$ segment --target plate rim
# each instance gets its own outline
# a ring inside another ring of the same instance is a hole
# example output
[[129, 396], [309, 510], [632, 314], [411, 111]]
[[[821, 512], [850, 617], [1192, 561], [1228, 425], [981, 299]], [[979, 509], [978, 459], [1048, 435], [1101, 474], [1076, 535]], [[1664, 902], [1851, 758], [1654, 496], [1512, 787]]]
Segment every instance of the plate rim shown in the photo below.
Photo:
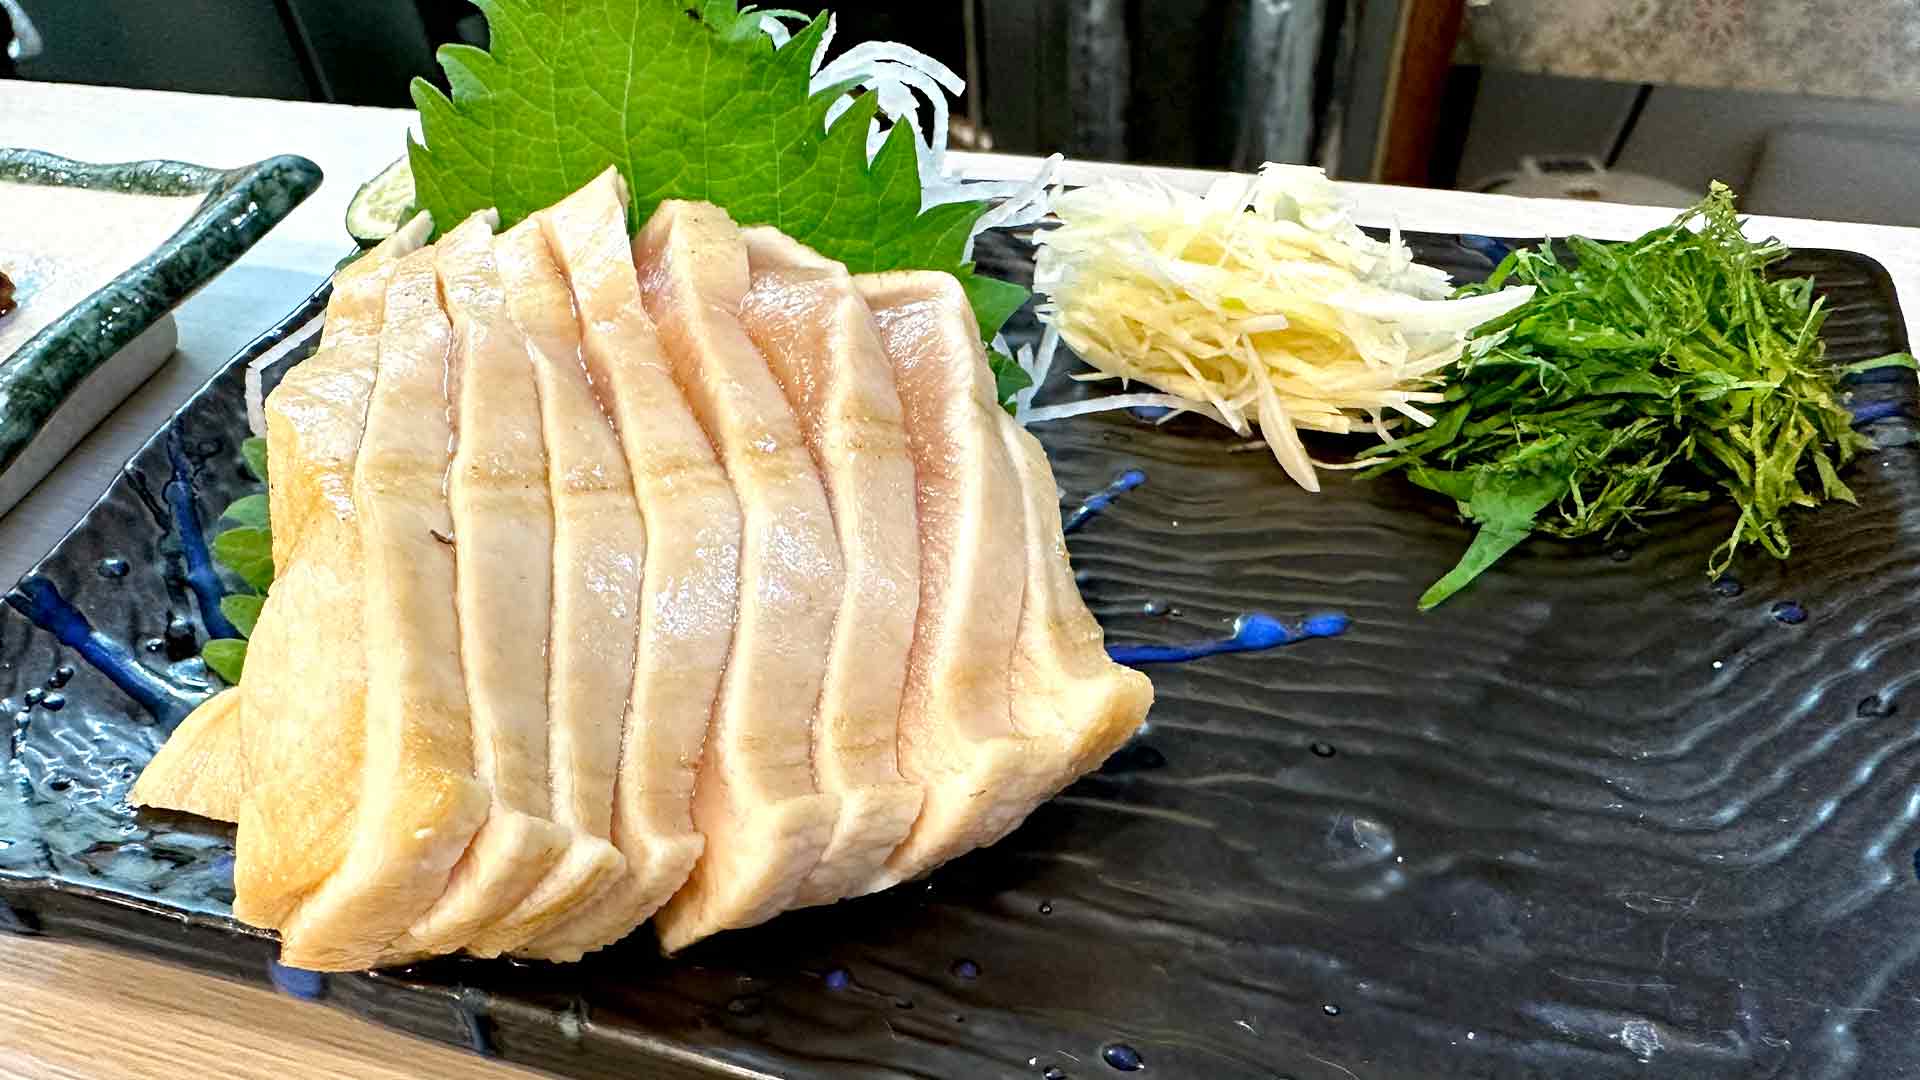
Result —
[[[675, 1069], [684, 1063], [670, 1056], [671, 1047], [619, 1029], [599, 1030], [600, 1039], [564, 1043], [543, 1015], [516, 998], [495, 998], [480, 988], [454, 988], [414, 978], [405, 969], [333, 974], [323, 980], [319, 994], [336, 1008], [387, 1027], [534, 1068], [554, 1068], [555, 1055], [564, 1049], [582, 1076], [617, 1062], [675, 1077], [712, 1074]], [[113, 948], [154, 956], [194, 972], [260, 985], [274, 985], [274, 936], [230, 918], [165, 906], [159, 911], [129, 895], [71, 883], [48, 871], [0, 872], [0, 931], [92, 940]], [[332, 292], [331, 274], [315, 290], [221, 365], [133, 452], [136, 459], [167, 438], [216, 383], [244, 378], [249, 368], [278, 349], [287, 349], [272, 365], [276, 368], [300, 353], [298, 345], [308, 339]], [[1896, 283], [1877, 257], [1850, 249], [1809, 247], [1795, 253], [1841, 252], [1871, 271], [1893, 314], [1890, 333], [1905, 344], [1906, 334]], [[163, 945], [128, 932], [156, 916], [179, 924], [179, 935]], [[30, 577], [74, 533], [86, 527], [111, 492], [111, 484], [27, 573]], [[495, 1042], [496, 1028], [507, 1038]], [[376, 994], [381, 985], [394, 992]]]

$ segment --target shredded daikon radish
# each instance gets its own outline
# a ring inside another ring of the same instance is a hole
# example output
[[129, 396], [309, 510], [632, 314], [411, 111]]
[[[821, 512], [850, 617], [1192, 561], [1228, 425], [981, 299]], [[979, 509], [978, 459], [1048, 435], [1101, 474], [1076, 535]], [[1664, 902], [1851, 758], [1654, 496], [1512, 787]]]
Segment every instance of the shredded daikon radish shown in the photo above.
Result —
[[1119, 395], [1040, 407], [1029, 410], [1021, 418], [1029, 423], [1068, 418], [1089, 413], [1124, 408], [1165, 408], [1170, 410], [1168, 414], [1157, 419], [1156, 423], [1164, 423], [1182, 412], [1194, 412], [1220, 423], [1225, 423], [1225, 419], [1209, 406], [1171, 395], [1154, 393]]
[[[826, 56], [838, 26], [830, 14], [828, 26], [811, 61], [810, 89], [816, 94], [837, 87], [851, 87], [825, 113], [825, 126], [830, 129], [853, 105], [855, 92], [872, 92], [878, 110], [867, 133], [867, 154], [870, 161], [896, 125], [905, 124], [915, 137], [923, 209], [940, 204], [967, 201], [991, 201], [995, 205], [972, 223], [962, 256], [963, 261], [971, 259], [974, 239], [989, 228], [1026, 226], [1042, 220], [1050, 212], [1051, 186], [1063, 158], [1056, 153], [1045, 160], [1034, 177], [1026, 181], [969, 181], [946, 173], [951, 102], [965, 90], [965, 81], [943, 63], [908, 46], [892, 42], [864, 42], [827, 61]], [[779, 46], [792, 38], [789, 22], [804, 23], [809, 16], [778, 8], [760, 12], [760, 28]], [[931, 130], [922, 130], [918, 108], [923, 100], [931, 113]]]
[[1049, 325], [1044, 330], [1037, 350], [1024, 345], [1013, 354], [1016, 360], [1031, 379], [1029, 386], [1014, 393], [1015, 418], [1023, 416], [1031, 407], [1032, 400], [1050, 373], [1052, 362], [1058, 346], [1058, 331]]
[[[1053, 210], [1063, 224], [1040, 234], [1034, 287], [1047, 299], [1037, 310], [1051, 333], [1107, 376], [1145, 383], [1246, 436], [1256, 424], [1277, 461], [1300, 486], [1317, 491], [1316, 466], [1299, 437], [1299, 430], [1388, 435], [1391, 415], [1428, 427], [1436, 418], [1422, 406], [1441, 404], [1444, 372], [1458, 360], [1470, 330], [1528, 300], [1531, 288], [1455, 300], [1446, 273], [1417, 263], [1395, 229], [1389, 241], [1374, 240], [1354, 225], [1349, 205], [1319, 168], [1268, 164], [1254, 177], [1223, 177], [1202, 197], [1150, 183], [1116, 181], [1054, 195]], [[1030, 394], [1015, 407], [1027, 423], [1136, 404], [1143, 395], [1124, 393], [1065, 406], [1032, 407]], [[1047, 371], [1051, 355], [1036, 355], [1028, 374]], [[1051, 335], [1039, 352], [1051, 354]]]

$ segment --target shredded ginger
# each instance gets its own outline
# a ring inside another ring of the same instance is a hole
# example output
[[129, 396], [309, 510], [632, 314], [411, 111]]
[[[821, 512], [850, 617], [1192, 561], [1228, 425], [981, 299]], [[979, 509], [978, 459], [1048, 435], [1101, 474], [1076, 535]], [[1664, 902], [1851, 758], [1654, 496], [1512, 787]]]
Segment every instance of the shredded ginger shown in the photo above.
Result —
[[[1052, 208], [1062, 225], [1040, 234], [1034, 288], [1048, 298], [1038, 311], [1051, 332], [1108, 378], [1143, 382], [1173, 397], [1168, 403], [1212, 418], [1249, 437], [1255, 424], [1288, 476], [1310, 491], [1320, 490], [1314, 464], [1299, 438], [1300, 429], [1342, 434], [1370, 430], [1384, 439], [1399, 423], [1433, 424], [1423, 406], [1442, 402], [1444, 373], [1460, 356], [1470, 330], [1528, 300], [1532, 288], [1511, 288], [1484, 296], [1454, 299], [1446, 272], [1416, 263], [1396, 231], [1386, 243], [1362, 233], [1333, 183], [1318, 168], [1267, 164], [1256, 177], [1223, 179], [1201, 197], [1156, 184], [1116, 181], [1055, 195]], [[1028, 408], [1027, 421], [1139, 404], [1140, 394], [1122, 394], [1069, 406]]]

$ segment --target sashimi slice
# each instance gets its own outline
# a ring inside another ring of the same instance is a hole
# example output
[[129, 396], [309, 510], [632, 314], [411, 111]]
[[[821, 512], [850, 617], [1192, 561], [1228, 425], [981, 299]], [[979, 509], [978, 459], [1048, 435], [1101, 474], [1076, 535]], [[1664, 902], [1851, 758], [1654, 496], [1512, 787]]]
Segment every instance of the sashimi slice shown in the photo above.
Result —
[[1113, 662], [1106, 651], [1103, 631], [1086, 606], [1073, 577], [1060, 517], [1059, 494], [1044, 449], [1032, 434], [1001, 411], [998, 426], [1017, 475], [1024, 502], [1023, 525], [1026, 579], [1011, 676], [1012, 716], [1016, 733], [1029, 742], [1029, 758], [1046, 766], [1026, 774], [1040, 781], [1028, 791], [1008, 831], [1040, 804], [1099, 765], [1137, 731], [1153, 701], [1153, 686], [1144, 674]]
[[1021, 492], [998, 427], [994, 384], [966, 296], [953, 276], [934, 272], [894, 272], [856, 277], [894, 371], [916, 474], [916, 503], [921, 547], [920, 600], [900, 712], [898, 750], [902, 774], [926, 788], [925, 803], [908, 836], [861, 892], [877, 890], [917, 876], [1003, 833], [1027, 807], [1026, 791], [1039, 779], [1011, 722], [1010, 676], [1025, 579]]
[[915, 505], [915, 476], [893, 372], [868, 310], [846, 269], [768, 226], [743, 231], [753, 280], [741, 307], [741, 322], [770, 364], [792, 408], [827, 489], [846, 574], [813, 733], [813, 767], [820, 787], [841, 797], [841, 812], [825, 853], [794, 895], [793, 906], [833, 902], [872, 879], [906, 835], [921, 808], [923, 790], [900, 775], [896, 747], [901, 695], [919, 600], [919, 541]]
[[[281, 465], [269, 495], [275, 521], [274, 559], [282, 574], [281, 589], [294, 600], [313, 583], [306, 573], [290, 573], [301, 540], [328, 532], [313, 515], [338, 521], [340, 513], [351, 514], [350, 497], [332, 498], [346, 491], [364, 423], [366, 397], [371, 385], [374, 347], [382, 320], [385, 288], [394, 260], [422, 246], [432, 227], [424, 212], [337, 276], [318, 355], [289, 372], [277, 397], [275, 431]], [[365, 676], [357, 640], [358, 596], [343, 605], [345, 621], [289, 628], [318, 650], [333, 646], [336, 664], [316, 690], [343, 688], [343, 707], [317, 724], [265, 724], [260, 738], [334, 739], [310, 755], [297, 748], [289, 755], [311, 770], [310, 778], [340, 797], [332, 812], [312, 813], [299, 823], [308, 828], [307, 841], [285, 855], [306, 861], [306, 870], [280, 877], [282, 888], [292, 891], [299, 881], [317, 882], [344, 848], [363, 742], [358, 699]], [[246, 731], [242, 723], [243, 692], [236, 686], [214, 696], [181, 723], [144, 769], [130, 797], [136, 805], [161, 806], [224, 821], [237, 821], [246, 787]], [[262, 615], [267, 641], [249, 651], [273, 664], [287, 638], [279, 609]], [[335, 761], [351, 772], [344, 785], [323, 772]], [[330, 641], [326, 634], [350, 623], [354, 627], [347, 641]], [[289, 605], [270, 600], [269, 608], [290, 609]], [[330, 701], [316, 698], [311, 704], [325, 709]]]
[[474, 769], [492, 796], [487, 819], [453, 869], [446, 891], [394, 947], [425, 956], [451, 952], [516, 907], [553, 866], [570, 840], [569, 829], [552, 821], [548, 762], [547, 647], [553, 524], [546, 489], [546, 462], [532, 371], [522, 337], [510, 321], [492, 246], [497, 214], [483, 210], [446, 234], [436, 244], [435, 269], [454, 340], [454, 358], [448, 369], [448, 394], [453, 406], [455, 449], [446, 485], [451, 530], [431, 537], [453, 551], [459, 654], [473, 736]]
[[[388, 948], [444, 893], [451, 871], [487, 817], [490, 793], [474, 774], [471, 725], [460, 667], [452, 550], [440, 540], [453, 531], [445, 497], [452, 431], [446, 390], [452, 331], [439, 303], [432, 250], [412, 253], [396, 264], [388, 289], [374, 385], [351, 485], [362, 536], [365, 615], [362, 633], [366, 651], [366, 759], [350, 851], [333, 873], [280, 924], [284, 964], [318, 970], [345, 970], [379, 965], [395, 956]], [[317, 664], [310, 652], [287, 667], [304, 678]], [[268, 700], [283, 704], [307, 691], [291, 687]]]
[[241, 694], [237, 688], [228, 688], [202, 703], [169, 734], [167, 739], [141, 773], [128, 795], [129, 805], [171, 809], [219, 821], [237, 822], [243, 789], [239, 729]]
[[339, 866], [352, 841], [366, 754], [364, 604], [362, 542], [352, 491], [353, 473], [366, 421], [389, 285], [397, 260], [419, 247], [423, 231], [409, 228], [338, 273], [327, 313], [327, 347], [290, 371], [264, 403], [268, 443], [270, 512], [277, 577], [249, 641], [249, 662], [239, 690], [240, 779], [234, 913], [241, 921], [273, 929]]
[[484, 957], [526, 948], [540, 936], [584, 912], [628, 874], [628, 861], [610, 841], [609, 825], [624, 713], [632, 677], [641, 567], [646, 551], [646, 538], [616, 437], [595, 399], [584, 368], [572, 300], [536, 224], [527, 220], [500, 236], [494, 246], [512, 320], [530, 363], [548, 458], [548, 493], [554, 516], [548, 673], [540, 683], [549, 716], [550, 795], [555, 819], [570, 828], [574, 839], [562, 860], [517, 909], [469, 942], [468, 950]]
[[608, 459], [631, 482], [649, 541], [640, 595], [638, 636], [611, 813], [612, 838], [627, 860], [627, 875], [597, 901], [522, 950], [523, 954], [564, 961], [626, 937], [683, 886], [706, 844], [690, 814], [696, 776], [733, 634], [740, 546], [740, 512], [731, 486], [671, 373], [641, 299], [626, 224], [626, 191], [617, 171], [609, 170], [536, 218], [571, 288], [578, 316], [578, 336], [592, 381], [620, 436], [625, 459]]
[[[831, 839], [838, 811], [838, 796], [817, 790], [812, 771], [812, 726], [825, 672], [825, 654], [843, 586], [843, 570], [825, 490], [779, 385], [738, 320], [739, 305], [749, 286], [748, 258], [737, 228], [722, 210], [707, 203], [663, 202], [633, 243], [642, 293], [678, 382], [718, 453], [741, 507], [740, 600], [733, 641], [695, 790], [694, 819], [707, 845], [688, 882], [655, 917], [663, 949], [670, 952], [717, 931], [760, 923], [788, 906]], [[629, 444], [639, 434], [622, 424]]]

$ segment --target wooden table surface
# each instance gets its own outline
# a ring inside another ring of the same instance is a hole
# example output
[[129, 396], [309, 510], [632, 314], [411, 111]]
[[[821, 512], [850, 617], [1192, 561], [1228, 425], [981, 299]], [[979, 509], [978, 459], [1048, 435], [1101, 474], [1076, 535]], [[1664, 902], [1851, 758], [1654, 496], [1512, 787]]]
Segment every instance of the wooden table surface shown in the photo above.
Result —
[[109, 950], [60, 941], [0, 934], [0, 1079], [17, 1080], [239, 1080], [353, 1077], [357, 1080], [398, 1080], [416, 1077], [460, 1077], [475, 1080], [523, 1080], [539, 1074], [382, 1028], [321, 1004], [298, 1001], [263, 988], [243, 986]]
[[[83, 513], [134, 449], [234, 351], [290, 309], [325, 277], [348, 243], [340, 221], [355, 187], [401, 153], [411, 112], [0, 80], [0, 110], [7, 142], [97, 162], [166, 157], [227, 167], [290, 151], [318, 161], [328, 176], [321, 189], [248, 255], [179, 311], [180, 348], [170, 365], [109, 419], [12, 512], [0, 518], [0, 582], [15, 579]], [[229, 1077], [526, 1077], [534, 1074], [392, 1032], [325, 1007], [96, 948], [0, 933], [0, 1078], [115, 1080], [216, 1080]], [[1672, 210], [1347, 184], [1361, 224], [1510, 236], [1537, 236], [1577, 231], [1601, 238], [1625, 238], [1671, 219]], [[1904, 298], [1910, 331], [1920, 306], [1920, 230], [1763, 218], [1753, 225], [1796, 246], [1838, 247], [1868, 253], [1887, 265]], [[1204, 188], [1214, 174], [1073, 163], [1062, 178], [1077, 183], [1114, 171], [1147, 174], [1183, 187]], [[995, 155], [955, 154], [952, 161], [968, 175], [1029, 178], [1035, 161]]]

